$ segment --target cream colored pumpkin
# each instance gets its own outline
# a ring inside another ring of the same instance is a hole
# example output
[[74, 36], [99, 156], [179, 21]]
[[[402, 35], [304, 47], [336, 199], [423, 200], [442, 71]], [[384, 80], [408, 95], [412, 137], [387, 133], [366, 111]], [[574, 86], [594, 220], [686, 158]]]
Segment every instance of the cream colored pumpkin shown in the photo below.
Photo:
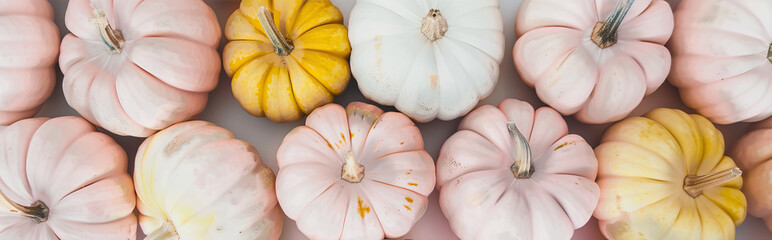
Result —
[[497, 0], [358, 0], [351, 13], [349, 28], [349, 38], [352, 46], [351, 69], [361, 91], [365, 97], [384, 105], [392, 105], [402, 112], [420, 122], [427, 122], [434, 119], [449, 120], [463, 116], [474, 108], [479, 101], [490, 95], [498, 80], [500, 63], [504, 54], [503, 23]]
[[735, 239], [735, 227], [744, 221], [746, 214], [746, 199], [740, 189], [743, 184], [741, 173], [731, 158], [724, 156], [724, 140], [720, 131], [704, 117], [673, 109], [656, 109], [640, 117], [628, 118], [607, 128], [600, 145], [594, 150], [599, 161], [598, 183], [601, 189], [600, 200], [593, 215], [598, 219], [601, 232], [609, 239], [676, 239], [680, 240], [695, 239]]
[[135, 186], [138, 197], [139, 223], [148, 240], [173, 239], [191, 240], [196, 239], [278, 239], [282, 228], [283, 216], [277, 202], [274, 187], [275, 176], [271, 170], [262, 163], [256, 149], [244, 141], [236, 139], [229, 131], [207, 122], [199, 121], [190, 121], [176, 124], [146, 139], [140, 147], [135, 162], [134, 174]]

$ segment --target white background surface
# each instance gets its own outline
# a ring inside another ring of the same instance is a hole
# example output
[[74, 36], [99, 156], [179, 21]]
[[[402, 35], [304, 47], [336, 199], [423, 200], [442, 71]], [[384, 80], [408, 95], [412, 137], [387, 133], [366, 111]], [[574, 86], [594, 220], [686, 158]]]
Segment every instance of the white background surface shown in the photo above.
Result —
[[[256, 118], [244, 112], [230, 91], [230, 78], [223, 72], [220, 77], [219, 87], [211, 93], [206, 110], [196, 118], [212, 122], [233, 132], [235, 136], [250, 143], [258, 149], [264, 162], [276, 172], [278, 171], [275, 154], [284, 136], [294, 127], [302, 125], [304, 121], [281, 124], [273, 123], [264, 118]], [[480, 103], [495, 105], [507, 98], [515, 98], [527, 101], [537, 107], [545, 106], [537, 97], [533, 89], [526, 86], [517, 75], [513, 63], [511, 51], [515, 41], [514, 36], [515, 15], [522, 0], [500, 0], [500, 8], [503, 16], [506, 40], [506, 55], [501, 65], [500, 79], [492, 95]], [[457, 239], [451, 230], [438, 205], [438, 193], [436, 190], [430, 197], [429, 208], [424, 216], [404, 239], [431, 240]], [[460, 119], [446, 122], [436, 120], [432, 122], [418, 125], [423, 135], [426, 150], [436, 159], [444, 140], [454, 133]], [[651, 95], [631, 114], [637, 116], [659, 107], [668, 107], [681, 109], [691, 113], [695, 112], [683, 105], [674, 87], [666, 83]], [[58, 83], [53, 95], [44, 105], [38, 116], [53, 117], [79, 114], [67, 105], [61, 90], [62, 73], [58, 70], [57, 77]], [[738, 229], [737, 239], [772, 239], [772, 235], [760, 219], [749, 216]], [[603, 131], [608, 125], [590, 125], [578, 123], [573, 117], [566, 117], [570, 132], [581, 135], [594, 147], [598, 145]], [[239, 1], [209, 0], [207, 2], [215, 11], [222, 27], [233, 11], [238, 8]], [[719, 126], [725, 137], [728, 149], [734, 146], [734, 142], [747, 128], [748, 124], [743, 123], [726, 126]], [[130, 137], [119, 137], [111, 134], [125, 149], [130, 159], [129, 172], [133, 170], [133, 157], [143, 139]], [[344, 106], [353, 101], [367, 101], [358, 90], [353, 78], [346, 91], [334, 101]], [[597, 222], [593, 218], [586, 226], [578, 230], [573, 239], [603, 239], [598, 230]], [[55, 19], [63, 37], [67, 32], [64, 22], [64, 18], [67, 4], [67, 0], [50, 0], [55, 9]], [[284, 228], [281, 239], [306, 239], [297, 229], [293, 221], [285, 217]], [[342, 10], [346, 19], [355, 2], [354, 0], [331, 0]], [[220, 53], [225, 43], [224, 38], [220, 45]], [[384, 106], [384, 110], [395, 110]]]

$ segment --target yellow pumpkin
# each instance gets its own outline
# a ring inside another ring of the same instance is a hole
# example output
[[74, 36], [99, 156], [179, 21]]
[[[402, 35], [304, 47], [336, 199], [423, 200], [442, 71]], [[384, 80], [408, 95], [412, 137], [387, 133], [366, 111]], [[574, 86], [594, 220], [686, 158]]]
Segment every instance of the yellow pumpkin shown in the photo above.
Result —
[[332, 102], [333, 96], [342, 93], [348, 83], [350, 76], [348, 60], [351, 51], [347, 30], [343, 24], [343, 14], [328, 0], [243, 0], [239, 8], [231, 15], [226, 24], [225, 35], [229, 42], [223, 50], [223, 62], [226, 73], [232, 77], [232, 90], [235, 97], [246, 111], [257, 117], [266, 117], [273, 122], [289, 122], [298, 120], [305, 114], [320, 106]]
[[710, 121], [699, 115], [690, 115], [675, 109], [656, 109], [640, 117], [629, 118], [612, 126], [606, 131], [600, 144], [595, 150], [599, 164], [598, 181], [601, 191], [599, 203], [594, 213], [599, 222], [601, 232], [609, 239], [734, 239], [736, 227], [745, 219], [747, 207], [745, 197], [740, 190], [742, 183], [741, 172], [732, 159], [724, 155], [724, 142], [722, 134]]

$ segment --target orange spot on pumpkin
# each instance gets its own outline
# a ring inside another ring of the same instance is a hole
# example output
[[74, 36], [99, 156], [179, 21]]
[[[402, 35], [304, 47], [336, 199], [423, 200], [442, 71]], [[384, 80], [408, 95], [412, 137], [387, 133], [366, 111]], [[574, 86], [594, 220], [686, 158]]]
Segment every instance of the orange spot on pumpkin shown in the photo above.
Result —
[[358, 197], [358, 209], [357, 209], [361, 217], [364, 219], [365, 213], [369, 213], [370, 211], [370, 207], [365, 205], [363, 205], [363, 199], [362, 201], [360, 197]]
[[412, 186], [416, 186], [419, 184], [415, 183], [408, 183], [408, 185]]
[[410, 175], [412, 173], [410, 172], [406, 172], [407, 175]]
[[404, 145], [405, 143], [406, 142], [401, 142], [400, 145]]
[[555, 148], [553, 151], [556, 151], [561, 148], [569, 144], [567, 143], [569, 142], [564, 142], [564, 143]]
[[408, 210], [413, 210], [408, 206], [406, 205], [402, 205]]
[[343, 142], [345, 142], [345, 135], [342, 133], [340, 133], [342, 143]]
[[405, 197], [406, 201], [410, 203], [413, 203], [413, 199], [409, 197]]

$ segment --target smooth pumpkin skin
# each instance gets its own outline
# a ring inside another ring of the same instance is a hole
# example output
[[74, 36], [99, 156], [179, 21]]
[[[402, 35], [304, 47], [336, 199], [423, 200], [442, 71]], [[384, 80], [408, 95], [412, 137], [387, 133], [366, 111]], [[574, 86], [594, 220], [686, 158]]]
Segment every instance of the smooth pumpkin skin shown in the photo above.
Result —
[[[420, 131], [406, 115], [395, 112], [384, 112], [375, 106], [354, 101], [345, 108], [336, 104], [329, 104], [317, 109], [308, 116], [305, 126], [296, 127], [286, 136], [277, 153], [277, 160], [280, 168], [277, 178], [276, 189], [279, 202], [288, 217], [295, 220], [299, 230], [311, 239], [349, 239], [353, 240], [395, 238], [405, 235], [422, 216], [428, 207], [428, 195], [433, 191], [436, 181], [434, 162], [429, 154], [425, 151]], [[342, 178], [342, 169], [344, 165], [346, 152], [351, 152], [354, 159], [365, 168], [361, 182], [353, 183]]]
[[737, 142], [732, 156], [736, 159], [738, 165], [744, 172], [744, 184], [742, 189], [748, 200], [748, 212], [753, 216], [764, 219], [768, 229], [772, 230], [772, 160], [772, 147], [769, 146], [772, 141], [772, 119], [767, 119], [757, 124]]
[[[247, 112], [258, 117], [265, 117], [274, 122], [289, 122], [296, 121], [316, 108], [331, 102], [334, 95], [340, 95], [345, 89], [351, 76], [348, 59], [351, 49], [347, 36], [348, 32], [343, 24], [343, 14], [328, 0], [243, 0], [239, 8], [228, 19], [225, 29], [225, 37], [230, 41], [223, 50], [223, 63], [226, 73], [233, 78], [231, 83], [233, 94]], [[260, 7], [265, 7], [273, 13], [275, 23], [283, 35], [295, 46], [289, 57], [276, 54], [257, 17]]]
[[277, 202], [274, 187], [275, 177], [270, 168], [263, 164], [256, 149], [246, 142], [234, 138], [231, 132], [208, 122], [200, 121], [190, 121], [176, 124], [151, 136], [142, 143], [136, 156], [134, 172], [135, 186], [138, 197], [139, 223], [144, 233], [149, 234], [158, 229], [166, 222], [172, 225], [180, 239], [278, 239], [282, 228], [283, 216]]
[[53, 9], [47, 0], [0, 0], [0, 125], [8, 125], [20, 119], [31, 117], [37, 113], [42, 103], [51, 95], [56, 82], [54, 64], [59, 52], [59, 30], [53, 22]]
[[[90, 122], [118, 135], [146, 137], [175, 123], [190, 119], [205, 108], [209, 93], [217, 86], [220, 72], [218, 46], [222, 33], [214, 11], [202, 0], [71, 0], [68, 5], [64, 21], [71, 32], [62, 41], [59, 64], [64, 76], [62, 86], [67, 103]], [[125, 42], [121, 53], [111, 53], [103, 41], [97, 26], [91, 19], [95, 17], [94, 10], [103, 10], [112, 28], [122, 32]]]
[[136, 200], [131, 177], [127, 172], [127, 156], [121, 146], [108, 136], [99, 132], [86, 120], [78, 117], [61, 117], [53, 119], [37, 118], [21, 120], [7, 127], [0, 127], [0, 190], [12, 201], [25, 206], [29, 206], [36, 201], [42, 201], [50, 210], [48, 219], [41, 223], [36, 223], [29, 218], [16, 215], [0, 204], [0, 239], [23, 239], [36, 240], [67, 239], [90, 239], [123, 240], [136, 238], [137, 219], [133, 212]]
[[772, 116], [772, 62], [770, 53], [772, 42], [772, 1], [764, 0], [681, 0], [675, 13], [675, 30], [669, 46], [673, 54], [672, 73], [668, 80], [678, 88], [684, 103], [717, 124], [731, 124], [737, 122], [757, 122]]
[[724, 155], [724, 140], [722, 134], [704, 117], [695, 114], [689, 115], [679, 110], [662, 108], [653, 110], [642, 117], [632, 117], [612, 125], [604, 134], [601, 143], [595, 150], [599, 163], [598, 181], [601, 191], [600, 201], [593, 215], [598, 219], [601, 232], [610, 239], [735, 239], [735, 227], [744, 221], [746, 214], [746, 198], [740, 190], [743, 184], [742, 178], [737, 178], [715, 187], [709, 188], [695, 198], [688, 195], [684, 189], [684, 179], [688, 174], [703, 175], [736, 167], [733, 160]]
[[534, 88], [541, 100], [564, 115], [575, 115], [578, 120], [585, 123], [596, 124], [613, 122], [623, 119], [639, 104], [645, 96], [654, 92], [665, 80], [671, 68], [671, 56], [665, 45], [673, 31], [673, 13], [668, 3], [661, 0], [635, 0], [618, 29], [616, 44], [606, 48], [601, 48], [590, 39], [596, 23], [606, 21], [620, 0], [525, 0], [519, 8], [515, 24], [517, 40], [513, 49], [514, 63], [519, 74], [525, 83]]
[[[581, 227], [589, 220], [598, 201], [600, 191], [595, 181], [598, 165], [592, 148], [582, 137], [568, 133], [568, 127], [560, 114], [547, 106], [536, 110], [526, 102], [507, 98], [497, 108], [489, 105], [482, 106], [473, 111], [462, 120], [458, 131], [444, 143], [437, 164], [437, 180], [440, 191], [440, 205], [454, 232], [462, 239], [570, 239], [575, 229]], [[532, 152], [533, 175], [528, 179], [517, 179], [511, 169], [516, 151], [513, 138], [508, 131], [507, 124], [514, 121], [522, 134], [528, 139]]]

